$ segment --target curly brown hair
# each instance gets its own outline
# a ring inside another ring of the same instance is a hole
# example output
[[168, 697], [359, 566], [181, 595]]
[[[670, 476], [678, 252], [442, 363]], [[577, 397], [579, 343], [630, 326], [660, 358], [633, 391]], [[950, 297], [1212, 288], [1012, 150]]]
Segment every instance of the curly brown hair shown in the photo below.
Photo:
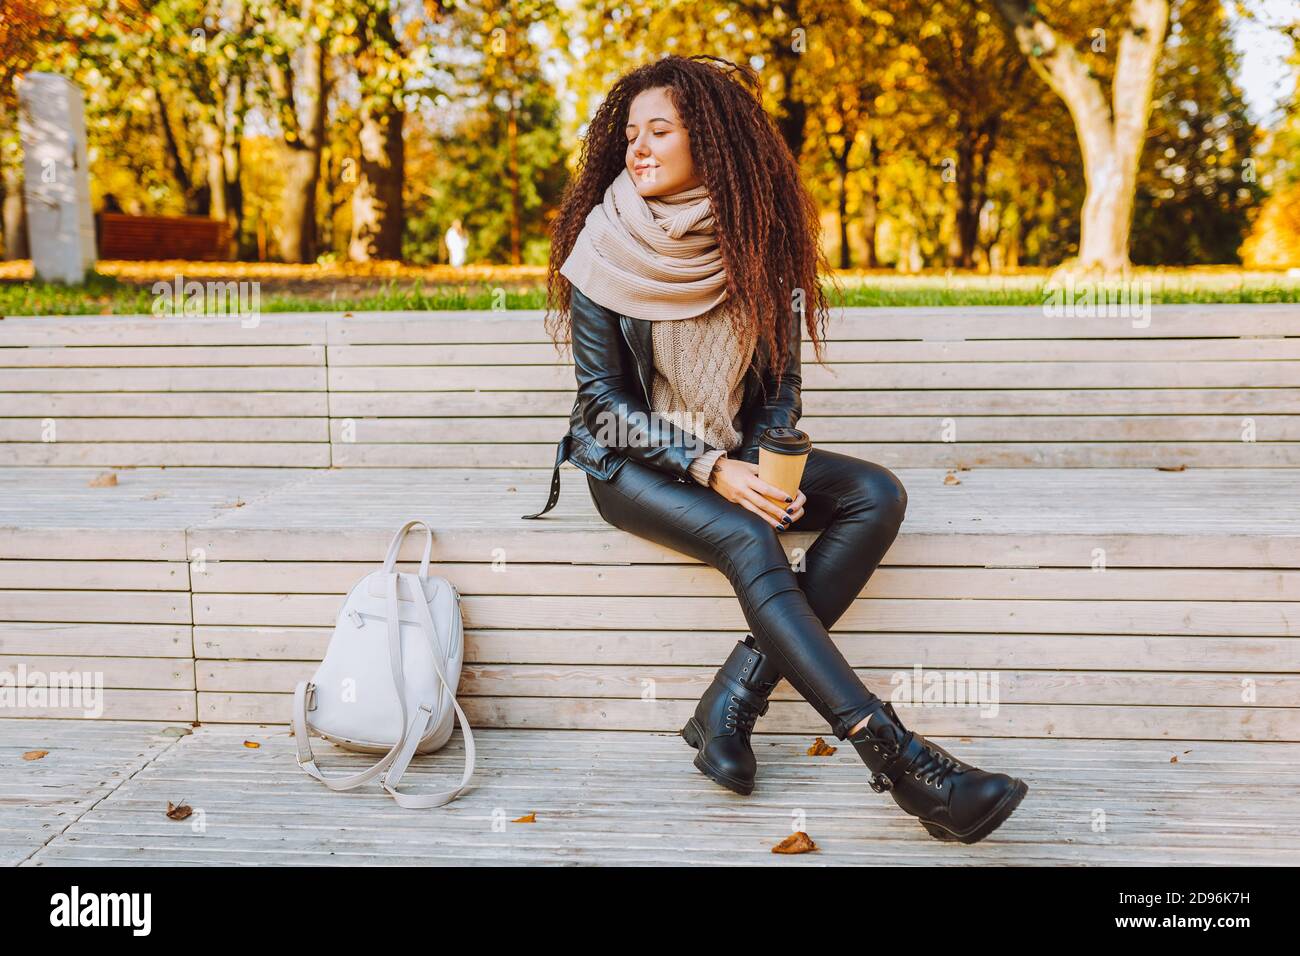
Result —
[[780, 376], [794, 336], [788, 334], [796, 290], [802, 290], [802, 308], [817, 362], [823, 363], [823, 339], [830, 308], [820, 280], [823, 274], [834, 281], [822, 247], [818, 205], [802, 182], [796, 160], [760, 101], [758, 74], [751, 68], [718, 57], [669, 55], [628, 72], [615, 83], [593, 117], [581, 148], [578, 173], [566, 188], [552, 230], [545, 326], [557, 345], [571, 335], [571, 283], [558, 272], [572, 250], [589, 212], [601, 202], [608, 187], [625, 168], [626, 126], [632, 101], [644, 90], [665, 87], [688, 131], [692, 161], [710, 196], [720, 250], [727, 275], [727, 292], [733, 326], [739, 336], [748, 324], [767, 345], [768, 368], [761, 371]]

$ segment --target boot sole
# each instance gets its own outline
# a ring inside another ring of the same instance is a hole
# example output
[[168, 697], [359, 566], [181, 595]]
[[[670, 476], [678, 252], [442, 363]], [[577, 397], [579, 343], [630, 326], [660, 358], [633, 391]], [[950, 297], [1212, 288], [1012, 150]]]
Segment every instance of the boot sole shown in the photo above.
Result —
[[986, 816], [968, 831], [960, 833], [950, 830], [938, 822], [921, 820], [921, 824], [932, 837], [947, 842], [960, 842], [964, 844], [972, 844], [981, 840], [998, 828], [1015, 810], [1027, 794], [1029, 788], [1022, 780], [1016, 780], [1016, 785]]
[[692, 748], [698, 751], [693, 762], [697, 769], [716, 783], [740, 795], [750, 795], [755, 787], [753, 782], [740, 781], [718, 770], [706, 761], [702, 750], [703, 732], [693, 716], [679, 733]]

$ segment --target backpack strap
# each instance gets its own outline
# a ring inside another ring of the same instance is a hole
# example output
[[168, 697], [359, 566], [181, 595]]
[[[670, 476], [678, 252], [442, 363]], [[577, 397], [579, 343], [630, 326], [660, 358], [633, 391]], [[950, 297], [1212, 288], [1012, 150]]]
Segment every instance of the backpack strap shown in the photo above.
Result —
[[417, 525], [425, 527], [425, 546], [419, 572], [420, 578], [427, 578], [432, 550], [433, 538], [431, 528], [424, 520], [414, 519], [405, 523], [395, 534], [390, 544], [382, 569], [386, 573], [393, 572], [404, 539], [409, 530]]
[[[434, 701], [422, 701], [405, 732], [403, 746], [380, 781], [385, 790], [404, 808], [421, 809], [442, 806], [452, 801], [466, 788], [474, 771], [476, 756], [474, 740], [467, 717], [455, 697], [455, 689], [450, 685], [443, 668], [444, 649], [439, 645], [436, 628], [419, 582], [414, 575], [399, 572], [390, 577], [387, 583], [390, 607], [395, 606], [399, 574], [414, 592], [418, 610], [423, 619], [422, 623], [431, 646], [433, 663], [441, 684], [449, 693], [462, 730], [465, 748], [465, 766], [460, 783], [455, 787], [426, 795], [411, 795], [399, 793], [396, 789], [433, 717]], [[451, 634], [454, 612], [449, 612], [446, 633]], [[396, 626], [396, 614], [390, 614], [390, 630]]]

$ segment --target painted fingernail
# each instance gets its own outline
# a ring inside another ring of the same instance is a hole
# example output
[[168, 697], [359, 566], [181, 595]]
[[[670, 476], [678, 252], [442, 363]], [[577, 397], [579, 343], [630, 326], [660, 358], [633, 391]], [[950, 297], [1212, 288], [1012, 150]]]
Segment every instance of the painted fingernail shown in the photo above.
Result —
[[782, 518], [782, 523], [785, 524], [790, 522], [791, 518], [788, 515]]
[[788, 502], [792, 502], [794, 500], [790, 497], [788, 496], [784, 499]]
[[792, 513], [792, 509], [788, 507], [785, 511], [787, 515], [791, 515]]

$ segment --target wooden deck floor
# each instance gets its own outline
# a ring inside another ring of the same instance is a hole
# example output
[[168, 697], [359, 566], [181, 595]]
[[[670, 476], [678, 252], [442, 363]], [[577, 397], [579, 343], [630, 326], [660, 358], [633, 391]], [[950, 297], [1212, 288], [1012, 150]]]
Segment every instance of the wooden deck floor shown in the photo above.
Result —
[[[0, 720], [0, 862], [8, 866], [108, 865], [385, 865], [430, 864], [777, 865], [1295, 865], [1300, 862], [1300, 744], [1274, 743], [934, 738], [965, 759], [1024, 777], [1031, 791], [1017, 813], [985, 841], [970, 847], [935, 842], [886, 795], [875, 795], [866, 784], [866, 771], [848, 745], [826, 758], [805, 756], [811, 737], [758, 734], [759, 784], [748, 799], [721, 789], [693, 769], [690, 749], [675, 735], [629, 732], [479, 730], [479, 766], [472, 789], [444, 810], [404, 811], [376, 788], [346, 793], [330, 792], [296, 768], [291, 738], [283, 728], [232, 725], [179, 728], [161, 723]], [[444, 752], [417, 760], [407, 778], [415, 791], [460, 773], [460, 734]], [[820, 850], [792, 857], [769, 851], [795, 828], [809, 833]], [[320, 745], [326, 769], [356, 765], [367, 758]], [[172, 821], [164, 814], [169, 801], [195, 808], [189, 820]], [[30, 750], [48, 750], [41, 760], [21, 759]], [[534, 813], [535, 823], [511, 822]]]

